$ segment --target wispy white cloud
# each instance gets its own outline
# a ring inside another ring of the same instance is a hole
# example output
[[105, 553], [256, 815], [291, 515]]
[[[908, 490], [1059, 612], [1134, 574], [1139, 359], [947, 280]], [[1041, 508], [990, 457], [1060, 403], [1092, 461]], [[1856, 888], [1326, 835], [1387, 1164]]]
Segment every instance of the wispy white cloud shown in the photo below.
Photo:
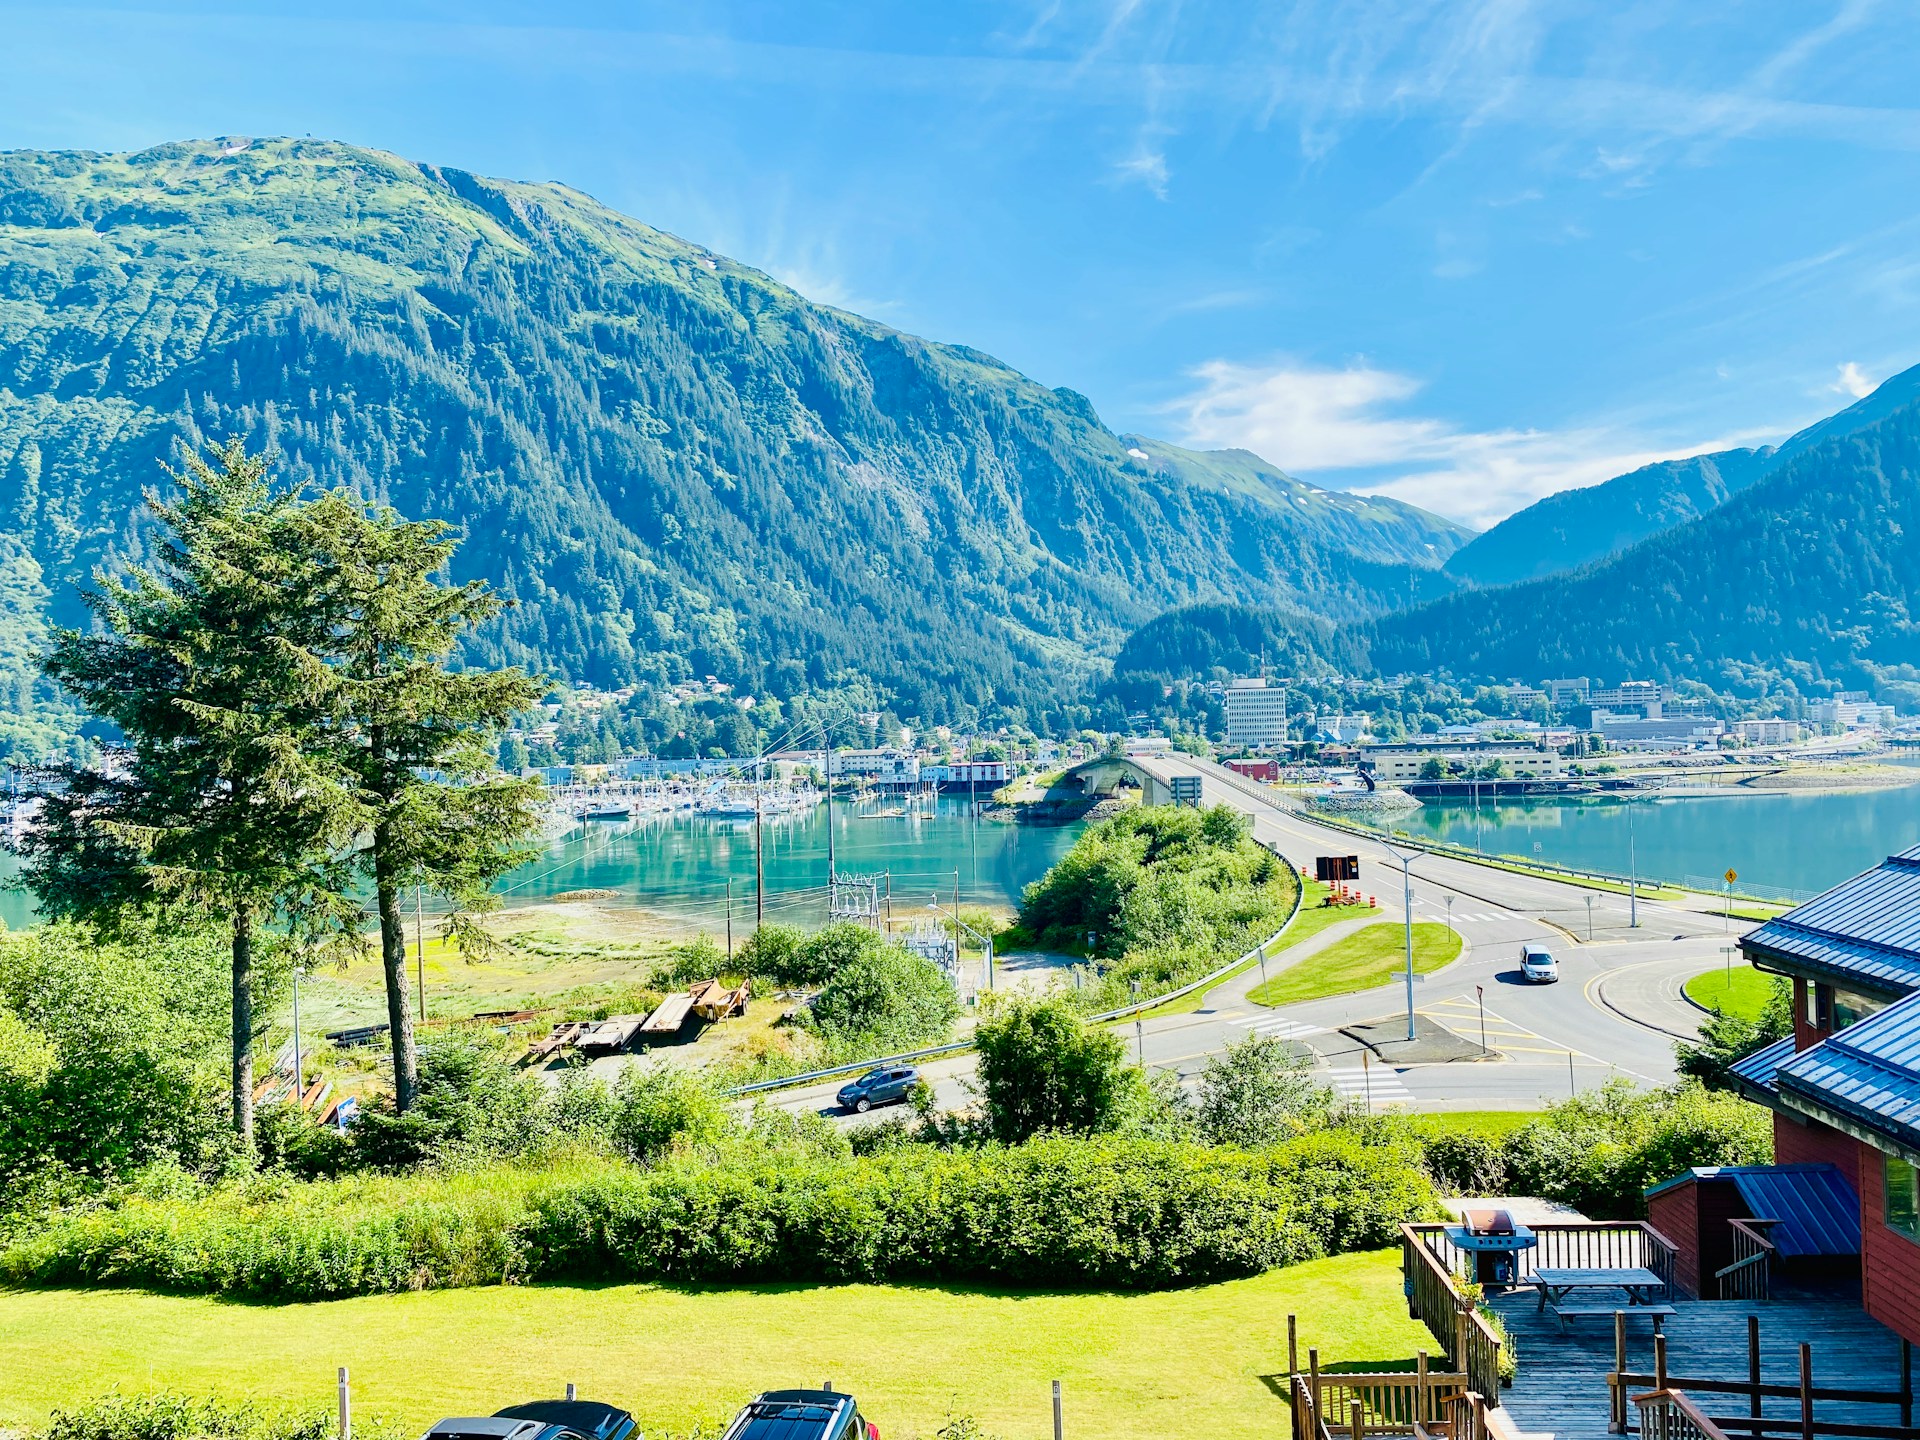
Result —
[[1876, 388], [1876, 382], [1867, 376], [1856, 362], [1848, 361], [1838, 367], [1837, 378], [1827, 387], [1831, 391], [1845, 394], [1857, 399], [1864, 398]]
[[1135, 147], [1131, 153], [1116, 163], [1114, 170], [1119, 179], [1143, 183], [1157, 199], [1164, 201], [1168, 198], [1170, 172], [1164, 148], [1155, 144], [1143, 133], [1136, 141]]
[[1180, 442], [1202, 448], [1243, 447], [1294, 473], [1362, 493], [1387, 494], [1472, 524], [1486, 526], [1552, 492], [1594, 484], [1653, 462], [1755, 442], [1758, 436], [1721, 437], [1681, 446], [1657, 446], [1610, 425], [1587, 425], [1559, 431], [1508, 429], [1476, 432], [1434, 416], [1406, 412], [1422, 388], [1420, 380], [1359, 361], [1337, 370], [1284, 361], [1262, 366], [1216, 361], [1195, 368], [1190, 391], [1166, 407]]

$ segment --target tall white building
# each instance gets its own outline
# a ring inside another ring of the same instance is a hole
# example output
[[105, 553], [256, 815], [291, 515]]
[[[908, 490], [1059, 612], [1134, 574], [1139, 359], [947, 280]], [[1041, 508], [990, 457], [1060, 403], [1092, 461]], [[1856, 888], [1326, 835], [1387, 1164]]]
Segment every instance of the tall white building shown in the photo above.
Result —
[[1241, 678], [1232, 681], [1224, 694], [1227, 740], [1230, 745], [1254, 748], [1276, 748], [1285, 744], [1287, 730], [1286, 696], [1284, 690], [1269, 686], [1264, 678]]

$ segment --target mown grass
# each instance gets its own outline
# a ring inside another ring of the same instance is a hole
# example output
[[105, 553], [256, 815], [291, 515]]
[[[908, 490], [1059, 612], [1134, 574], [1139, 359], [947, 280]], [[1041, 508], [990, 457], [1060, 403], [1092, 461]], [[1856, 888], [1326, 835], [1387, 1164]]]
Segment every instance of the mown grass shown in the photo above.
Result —
[[1710, 1010], [1755, 1022], [1759, 1021], [1774, 990], [1774, 978], [1758, 971], [1745, 962], [1733, 965], [1730, 971], [1724, 966], [1718, 966], [1688, 980], [1683, 987], [1688, 997]]
[[[1385, 922], [1367, 926], [1293, 965], [1250, 993], [1249, 998], [1260, 1005], [1278, 1006], [1367, 989], [1383, 983], [1405, 968], [1405, 927]], [[1423, 922], [1413, 925], [1413, 959], [1416, 973], [1425, 974], [1443, 967], [1458, 956], [1463, 945], [1457, 932], [1442, 924]]]
[[0, 1294], [0, 1426], [37, 1426], [50, 1411], [110, 1392], [153, 1389], [317, 1407], [331, 1401], [336, 1366], [350, 1367], [358, 1414], [418, 1433], [441, 1416], [483, 1414], [520, 1400], [557, 1395], [572, 1381], [583, 1395], [631, 1408], [650, 1437], [718, 1426], [757, 1389], [831, 1382], [855, 1395], [889, 1440], [931, 1435], [950, 1414], [972, 1414], [988, 1433], [1019, 1440], [1050, 1434], [1050, 1381], [1063, 1380], [1068, 1433], [1118, 1440], [1176, 1435], [1277, 1435], [1287, 1430], [1288, 1412], [1266, 1377], [1285, 1374], [1285, 1315], [1300, 1315], [1300, 1340], [1330, 1362], [1405, 1357], [1433, 1343], [1406, 1315], [1396, 1254], [1383, 1251], [1316, 1261], [1245, 1280], [1152, 1294], [1061, 1294], [900, 1285], [696, 1287], [646, 1285], [494, 1287], [267, 1306], [127, 1291], [17, 1291]]
[[[1268, 954], [1268, 964], [1341, 921], [1371, 917], [1378, 913], [1374, 907], [1330, 905], [1324, 903], [1332, 888], [1322, 882], [1303, 878], [1304, 892], [1301, 908], [1282, 938], [1282, 943]], [[1213, 990], [1255, 968], [1260, 963], [1257, 956], [1234, 968], [1212, 986], [1175, 999], [1142, 1014], [1141, 1019], [1195, 1012], [1206, 1005]]]

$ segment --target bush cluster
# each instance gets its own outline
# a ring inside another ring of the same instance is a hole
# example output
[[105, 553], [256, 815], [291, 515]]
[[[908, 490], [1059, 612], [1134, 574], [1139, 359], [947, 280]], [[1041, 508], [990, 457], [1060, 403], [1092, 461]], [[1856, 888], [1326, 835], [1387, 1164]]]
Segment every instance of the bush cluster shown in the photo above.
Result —
[[1294, 905], [1298, 881], [1274, 854], [1251, 838], [1246, 818], [1226, 805], [1203, 809], [1161, 806], [1133, 809], [1088, 828], [1062, 860], [1025, 890], [1019, 921], [1021, 935], [1046, 948], [1079, 949], [1093, 935], [1096, 982], [1076, 994], [1084, 1009], [1099, 1010], [1126, 1002], [1137, 980], [1142, 994], [1156, 994], [1197, 978], [1277, 931]]
[[604, 1159], [533, 1169], [346, 1180], [176, 1197], [127, 1196], [118, 1204], [62, 1215], [0, 1252], [0, 1282], [125, 1284], [286, 1300], [544, 1278], [834, 1281], [968, 1278], [1014, 1285], [1156, 1287], [1242, 1276], [1327, 1253], [1388, 1244], [1398, 1223], [1431, 1213], [1433, 1188], [1399, 1149], [1332, 1132], [1259, 1152], [1117, 1137], [1046, 1137], [1022, 1146], [956, 1150], [910, 1145], [860, 1157], [799, 1144], [678, 1157], [646, 1169]]
[[1694, 1166], [1769, 1163], [1773, 1155], [1769, 1112], [1729, 1094], [1711, 1091], [1693, 1080], [1657, 1090], [1640, 1090], [1621, 1079], [1561, 1102], [1499, 1142], [1478, 1135], [1440, 1132], [1420, 1135], [1426, 1166], [1442, 1189], [1455, 1194], [1529, 1194], [1560, 1201], [1598, 1220], [1644, 1217], [1644, 1190]]

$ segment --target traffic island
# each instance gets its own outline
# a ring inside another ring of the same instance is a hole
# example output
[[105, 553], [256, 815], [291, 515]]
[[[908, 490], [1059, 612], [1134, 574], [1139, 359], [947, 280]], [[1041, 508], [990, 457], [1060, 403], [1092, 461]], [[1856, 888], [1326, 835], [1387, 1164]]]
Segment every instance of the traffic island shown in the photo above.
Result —
[[1497, 1058], [1497, 1052], [1484, 1052], [1479, 1044], [1465, 1039], [1426, 1015], [1415, 1013], [1414, 1039], [1408, 1040], [1406, 1017], [1403, 1013], [1342, 1028], [1337, 1032], [1351, 1039], [1387, 1065], [1431, 1064]]

